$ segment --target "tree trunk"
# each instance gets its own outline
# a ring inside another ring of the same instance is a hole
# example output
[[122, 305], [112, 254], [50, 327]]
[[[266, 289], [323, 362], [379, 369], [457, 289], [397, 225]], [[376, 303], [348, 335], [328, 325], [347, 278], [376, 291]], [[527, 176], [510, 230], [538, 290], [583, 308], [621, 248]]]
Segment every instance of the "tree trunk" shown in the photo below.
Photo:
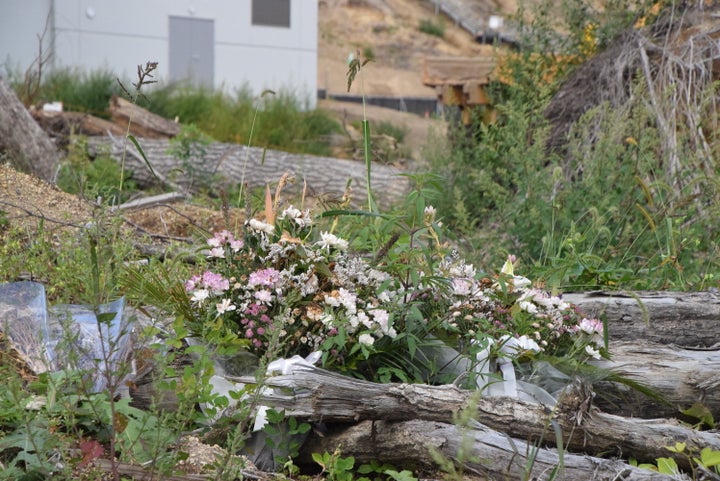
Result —
[[45, 132], [41, 129], [4, 79], [0, 76], [0, 152], [5, 151], [8, 157], [9, 163], [18, 170], [33, 174], [50, 183], [54, 183], [59, 161], [59, 154], [57, 149]]
[[[341, 457], [354, 456], [357, 464], [373, 461], [401, 466], [414, 465], [427, 470], [437, 471], [438, 465], [434, 459], [439, 455], [455, 465], [460, 473], [480, 475], [492, 480], [520, 479], [568, 481], [657, 481], [688, 480], [685, 476], [674, 477], [634, 467], [619, 460], [609, 460], [564, 452], [562, 458], [555, 449], [540, 448], [522, 441], [514, 439], [474, 422], [466, 429], [450, 424], [432, 421], [372, 421], [368, 420], [335, 433], [328, 433], [321, 437], [313, 435], [303, 446], [301, 455], [308, 460], [311, 453], [333, 452], [339, 447]], [[563, 467], [556, 478], [551, 478], [551, 472], [562, 463]]]
[[[252, 188], [275, 184], [285, 172], [289, 172], [295, 179], [295, 183], [282, 191], [299, 196], [307, 184], [307, 196], [318, 199], [339, 201], [345, 191], [348, 180], [352, 181], [352, 205], [364, 207], [366, 200], [365, 165], [361, 162], [349, 160], [288, 153], [232, 144], [216, 143], [207, 146], [202, 157], [182, 162], [168, 153], [170, 145], [167, 140], [153, 139], [139, 139], [142, 150], [160, 179], [169, 183], [174, 182], [191, 191], [204, 181], [211, 190], [219, 190], [224, 182], [216, 180], [216, 175], [223, 178], [233, 186], [243, 182]], [[139, 152], [130, 142], [123, 139], [89, 138], [89, 144], [97, 151], [108, 147], [113, 158], [120, 162], [125, 154], [125, 166], [133, 172], [133, 177], [141, 186], [157, 182]], [[385, 165], [373, 165], [371, 183], [374, 197], [381, 205], [399, 201], [409, 190], [409, 182], [398, 169]]]
[[636, 340], [649, 341], [686, 347], [708, 347], [718, 344], [718, 328], [720, 324], [720, 292], [656, 292], [593, 292], [563, 295], [563, 299], [579, 306], [583, 312], [594, 317], [603, 316], [608, 320], [610, 339], [627, 341]]
[[[592, 393], [580, 383], [569, 387], [554, 407], [525, 402], [514, 398], [482, 396], [476, 391], [461, 390], [453, 386], [437, 386], [406, 384], [378, 384], [354, 379], [313, 367], [299, 366], [287, 375], [270, 377], [267, 382], [270, 387], [281, 388], [265, 394], [263, 402], [286, 410], [287, 415], [323, 422], [355, 422], [363, 420], [401, 421], [418, 420], [451, 423], [462, 411], [469, 410], [471, 416], [490, 428], [519, 439], [530, 439], [546, 444], [554, 444], [556, 435], [550, 427], [552, 423], [562, 431], [564, 446], [572, 451], [600, 455], [614, 454], [634, 457], [639, 460], [652, 461], [659, 457], [674, 457], [679, 465], [687, 465], [686, 458], [669, 452], [665, 447], [677, 440], [686, 442], [691, 453], [707, 447], [720, 451], [720, 438], [717, 434], [699, 431], [662, 419], [647, 420], [626, 418], [602, 412], [591, 406]], [[287, 395], [288, 389], [293, 390], [294, 395]]]

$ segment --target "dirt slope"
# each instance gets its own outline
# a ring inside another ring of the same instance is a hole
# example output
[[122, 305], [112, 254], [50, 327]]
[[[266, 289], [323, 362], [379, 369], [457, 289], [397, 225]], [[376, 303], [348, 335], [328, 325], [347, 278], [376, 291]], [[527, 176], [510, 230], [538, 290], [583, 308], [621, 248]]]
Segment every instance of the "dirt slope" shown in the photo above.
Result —
[[[469, 56], [482, 55], [492, 55], [492, 47], [478, 44], [469, 33], [454, 25], [450, 19], [441, 14], [436, 17], [434, 5], [428, 0], [319, 0], [318, 87], [327, 89], [329, 94], [347, 92], [346, 72], [348, 54], [357, 51], [372, 51], [376, 60], [367, 65], [364, 81], [364, 91], [368, 95], [409, 96], [435, 96], [434, 89], [422, 85], [422, 57], [429, 55]], [[419, 27], [421, 20], [429, 20], [445, 25], [445, 33], [443, 38], [420, 32]], [[351, 93], [361, 94], [359, 82], [352, 87]]]
[[[364, 68], [362, 78], [358, 77], [349, 92], [356, 95], [406, 97], [436, 97], [435, 89], [422, 85], [422, 59], [427, 56], [493, 56], [493, 47], [477, 43], [471, 34], [455, 24], [442, 13], [438, 15], [431, 0], [319, 0], [318, 88], [326, 90], [329, 96], [347, 93], [347, 60], [349, 54], [359, 51], [363, 57], [372, 52], [375, 59]], [[341, 121], [350, 122], [361, 119], [364, 113], [371, 122], [386, 121], [407, 129], [405, 144], [414, 160], [421, 160], [423, 149], [429, 136], [441, 134], [446, 130], [444, 121], [377, 107], [364, 110], [357, 104], [339, 102], [335, 100], [319, 101], [319, 107], [332, 113]], [[420, 32], [419, 25], [424, 20], [443, 25], [445, 29], [443, 38]], [[514, 4], [508, 0], [493, 3], [500, 13], [510, 14]]]

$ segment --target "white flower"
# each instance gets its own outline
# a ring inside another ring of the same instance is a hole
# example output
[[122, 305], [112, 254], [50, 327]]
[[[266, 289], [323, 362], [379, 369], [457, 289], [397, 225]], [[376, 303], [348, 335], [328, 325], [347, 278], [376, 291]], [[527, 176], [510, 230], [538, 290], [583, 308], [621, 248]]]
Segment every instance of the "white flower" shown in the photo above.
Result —
[[370, 312], [374, 319], [378, 324], [383, 332], [387, 332], [389, 325], [389, 314], [386, 310], [382, 309], [375, 309]]
[[601, 359], [601, 357], [600, 352], [596, 349], [594, 349], [591, 345], [587, 345], [585, 348], [585, 352], [590, 356], [597, 360]]
[[337, 307], [341, 304], [337, 297], [330, 295], [325, 294], [324, 298], [324, 302], [328, 305], [333, 307]]
[[253, 230], [257, 232], [262, 232], [268, 234], [272, 234], [275, 228], [274, 225], [269, 224], [265, 222], [256, 219], [252, 219], [248, 222], [248, 226]]
[[208, 257], [211, 258], [225, 258], [225, 251], [223, 247], [213, 247], [210, 251]]
[[231, 300], [226, 298], [221, 301], [221, 302], [216, 304], [216, 308], [218, 315], [222, 314], [226, 312], [236, 310], [236, 305], [232, 304]]
[[194, 291], [192, 296], [190, 300], [194, 303], [200, 305], [202, 305], [207, 298], [209, 297], [210, 293], [208, 289], [199, 289], [195, 291]]
[[531, 314], [536, 314], [538, 311], [538, 307], [533, 303], [529, 301], [520, 301], [519, 304], [520, 308], [525, 311]]
[[281, 219], [289, 218], [296, 224], [300, 227], [304, 227], [312, 225], [312, 220], [309, 210], [301, 211], [293, 206], [290, 206], [284, 210], [283, 210], [279, 217]]
[[360, 323], [364, 325], [365, 327], [370, 328], [372, 327], [372, 323], [369, 317], [365, 312], [361, 310], [357, 314], [357, 318], [359, 322]]
[[330, 248], [334, 248], [338, 250], [343, 251], [347, 250], [348, 246], [348, 242], [328, 232], [321, 232], [321, 240], [317, 243], [323, 248], [329, 250]]
[[466, 296], [470, 294], [472, 285], [471, 281], [469, 279], [457, 278], [453, 278], [452, 281], [453, 294], [459, 296]]
[[424, 208], [424, 222], [427, 226], [433, 223], [435, 219], [437, 210], [431, 205], [429, 205]]
[[354, 314], [357, 312], [357, 304], [356, 306], [357, 299], [356, 295], [350, 291], [344, 288], [339, 288], [339, 301], [345, 308], [349, 313]]
[[365, 333], [359, 336], [358, 341], [359, 343], [367, 346], [371, 346], [373, 345], [375, 340], [373, 336], [369, 334]]
[[262, 303], [270, 303], [272, 300], [272, 295], [270, 291], [268, 290], [260, 290], [254, 293], [255, 300], [256, 299]]

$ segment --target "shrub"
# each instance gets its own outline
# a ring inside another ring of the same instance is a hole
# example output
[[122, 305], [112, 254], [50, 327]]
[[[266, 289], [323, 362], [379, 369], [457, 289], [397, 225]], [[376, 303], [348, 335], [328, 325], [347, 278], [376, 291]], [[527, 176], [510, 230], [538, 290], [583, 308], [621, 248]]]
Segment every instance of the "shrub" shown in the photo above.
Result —
[[419, 24], [419, 30], [424, 33], [442, 38], [444, 37], [445, 30], [445, 26], [444, 22], [440, 19], [435, 21], [431, 19], [422, 19]]
[[[630, 85], [631, 93], [625, 98], [599, 104], [573, 123], [562, 151], [548, 148], [550, 126], [543, 114], [557, 87], [545, 74], [555, 55], [529, 52], [513, 57], [506, 63], [508, 83], [490, 92], [499, 113], [499, 121], [488, 126], [477, 119], [467, 131], [456, 130], [453, 147], [431, 160], [435, 169], [449, 180], [443, 208], [447, 210], [452, 225], [461, 227], [468, 243], [475, 248], [477, 263], [484, 265], [503, 251], [518, 252], [521, 258], [552, 286], [588, 289], [600, 287], [685, 288], [708, 286], [720, 261], [714, 239], [720, 235], [711, 219], [719, 214], [720, 200], [711, 186], [718, 181], [715, 167], [708, 168], [708, 151], [693, 147], [704, 143], [697, 130], [675, 121], [671, 134], [657, 119], [704, 118], [705, 106], [714, 93], [712, 85], [695, 84], [693, 92], [694, 105], [679, 105], [671, 99], [672, 93], [648, 101], [647, 82], [643, 77]], [[606, 14], [614, 23], [602, 31], [615, 31], [626, 16], [621, 12], [616, 16]], [[577, 24], [574, 48], [569, 50], [580, 55], [583, 29]], [[556, 70], [559, 76], [574, 67], [571, 62]], [[547, 28], [546, 17], [539, 17], [534, 26]], [[531, 33], [542, 39], [543, 29]], [[552, 45], [549, 40], [536, 45]]]
[[167, 118], [178, 117], [181, 123], [194, 124], [205, 133], [218, 141], [246, 144], [250, 141], [253, 145], [290, 151], [322, 155], [330, 155], [329, 138], [332, 133], [341, 131], [340, 125], [323, 111], [303, 109], [301, 102], [288, 92], [282, 92], [275, 94], [264, 94], [258, 99], [247, 89], [239, 89], [233, 97], [223, 93], [202, 88], [187, 88], [177, 85], [155, 89], [149, 96], [150, 102], [144, 107]]
[[65, 110], [69, 110], [90, 113], [94, 115], [107, 118], [109, 102], [113, 95], [119, 94], [120, 90], [114, 74], [108, 70], [97, 70], [89, 72], [85, 72], [75, 69], [64, 68], [56, 70], [50, 73], [42, 82], [40, 101], [47, 102], [59, 100], [63, 102]]

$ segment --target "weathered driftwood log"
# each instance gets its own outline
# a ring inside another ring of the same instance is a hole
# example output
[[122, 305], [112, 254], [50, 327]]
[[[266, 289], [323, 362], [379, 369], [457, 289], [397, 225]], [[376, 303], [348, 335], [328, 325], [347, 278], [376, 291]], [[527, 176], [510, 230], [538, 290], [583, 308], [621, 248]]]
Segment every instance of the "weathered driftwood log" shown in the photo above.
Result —
[[576, 304], [586, 313], [593, 316], [604, 315], [608, 320], [610, 339], [615, 340], [635, 340], [650, 341], [687, 347], [707, 347], [715, 345], [719, 342], [718, 329], [720, 325], [720, 292], [664, 292], [593, 292], [563, 295], [564, 300]]
[[4, 79], [0, 76], [0, 152], [6, 152], [10, 165], [21, 171], [33, 174], [50, 183], [54, 183], [59, 161], [59, 152], [48, 136], [35, 121], [25, 107], [20, 101], [13, 90]]
[[309, 438], [303, 446], [301, 454], [308, 459], [312, 452], [332, 452], [339, 446], [342, 456], [354, 456], [357, 463], [376, 461], [402, 466], [413, 464], [423, 469], [438, 470], [433, 460], [433, 452], [454, 463], [465, 473], [485, 476], [491, 479], [531, 479], [540, 481], [551, 479], [551, 473], [562, 463], [562, 467], [556, 480], [575, 481], [665, 481], [689, 479], [681, 476], [675, 477], [637, 468], [621, 461], [565, 453], [561, 458], [555, 449], [539, 448], [520, 440], [515, 440], [476, 422], [466, 430], [452, 424], [431, 421], [372, 421], [368, 420], [338, 432]]
[[720, 350], [692, 350], [646, 342], [612, 342], [610, 346], [613, 360], [594, 361], [594, 365], [610, 369], [651, 388], [661, 395], [668, 404], [661, 403], [623, 385], [603, 383], [597, 390], [599, 394], [596, 398], [597, 405], [615, 414], [640, 417], [674, 417], [695, 403], [700, 403], [707, 407], [716, 419], [720, 418]]
[[[366, 200], [365, 166], [361, 162], [342, 159], [288, 153], [232, 144], [214, 143], [206, 147], [206, 153], [202, 159], [194, 159], [195, 170], [223, 177], [234, 185], [244, 182], [251, 187], [261, 187], [276, 184], [284, 173], [289, 172], [295, 177], [295, 183], [284, 190], [296, 194], [302, 191], [307, 181], [308, 196], [339, 200], [344, 193], [348, 180], [352, 180], [352, 197], [355, 205], [362, 205]], [[168, 153], [169, 144], [167, 140], [139, 139], [142, 148], [149, 161], [162, 180], [173, 180], [188, 189], [193, 183], [190, 173], [178, 160]], [[89, 138], [89, 143], [95, 149], [109, 148], [113, 158], [120, 161], [126, 148], [125, 167], [133, 171], [133, 178], [142, 186], [157, 182], [134, 146], [122, 138]], [[371, 186], [377, 201], [386, 205], [401, 199], [409, 188], [409, 182], [398, 169], [385, 165], [374, 165], [371, 174]]]
[[130, 132], [137, 137], [154, 138], [166, 138], [173, 137], [179, 134], [181, 129], [180, 124], [153, 113], [119, 96], [113, 96], [110, 102], [109, 108], [112, 119], [117, 124], [125, 127], [130, 126]]
[[[679, 464], [687, 464], [683, 456], [675, 456], [665, 448], [677, 441], [686, 442], [690, 450], [699, 450], [707, 446], [720, 451], [720, 438], [718, 434], [694, 430], [673, 421], [661, 419], [648, 420], [627, 418], [605, 413], [591, 406], [591, 393], [581, 385], [574, 385], [563, 394], [555, 408], [506, 397], [481, 397], [475, 392], [454, 387], [406, 384], [377, 384], [351, 378], [312, 367], [298, 367], [291, 374], [268, 378], [268, 386], [282, 388], [265, 394], [263, 402], [286, 409], [287, 414], [314, 421], [337, 422], [354, 422], [362, 420], [377, 420], [396, 421], [421, 420], [451, 423], [459, 411], [470, 409], [474, 418], [485, 425], [515, 438], [536, 440], [544, 444], [555, 444], [555, 435], [549, 427], [553, 422], [562, 430], [565, 447], [577, 452], [608, 455], [615, 454], [651, 461], [659, 457], [675, 457]], [[295, 394], [286, 394], [289, 389]]]
[[126, 134], [127, 128], [104, 119], [89, 114], [78, 112], [44, 112], [40, 111], [33, 114], [39, 125], [47, 132], [64, 140], [71, 134], [76, 134], [92, 136], [104, 136], [110, 134], [120, 136]]

